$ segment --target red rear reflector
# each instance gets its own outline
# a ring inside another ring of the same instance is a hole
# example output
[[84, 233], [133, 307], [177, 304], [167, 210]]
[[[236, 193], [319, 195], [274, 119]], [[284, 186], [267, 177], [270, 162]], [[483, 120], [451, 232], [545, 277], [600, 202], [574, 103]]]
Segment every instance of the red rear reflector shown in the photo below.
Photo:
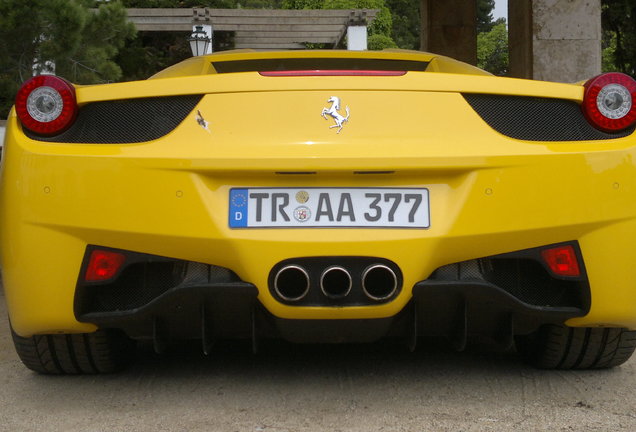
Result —
[[85, 281], [104, 281], [112, 278], [118, 272], [125, 260], [125, 256], [120, 253], [102, 250], [94, 250], [91, 254], [85, 277]]
[[408, 71], [397, 71], [375, 70], [288, 70], [286, 71], [262, 71], [258, 73], [263, 76], [274, 77], [313, 76], [401, 76], [405, 75]]
[[566, 245], [544, 250], [541, 253], [542, 257], [553, 273], [560, 276], [565, 276], [576, 277], [581, 275], [580, 270], [575, 250], [571, 245]]

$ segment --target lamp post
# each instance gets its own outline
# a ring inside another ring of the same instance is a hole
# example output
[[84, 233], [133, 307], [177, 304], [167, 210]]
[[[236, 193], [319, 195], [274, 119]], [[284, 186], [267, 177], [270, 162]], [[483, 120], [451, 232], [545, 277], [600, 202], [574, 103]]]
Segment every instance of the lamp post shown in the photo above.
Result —
[[204, 55], [208, 53], [208, 48], [211, 42], [211, 38], [209, 37], [207, 32], [203, 30], [203, 25], [196, 25], [190, 37], [188, 38], [193, 56], [197, 56]]

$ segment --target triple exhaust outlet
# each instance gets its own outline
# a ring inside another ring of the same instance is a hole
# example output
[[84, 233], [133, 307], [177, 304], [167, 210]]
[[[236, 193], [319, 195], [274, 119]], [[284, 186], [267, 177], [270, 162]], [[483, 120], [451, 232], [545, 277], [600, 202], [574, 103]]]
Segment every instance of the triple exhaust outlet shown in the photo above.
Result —
[[[385, 264], [376, 263], [367, 266], [358, 276], [361, 288], [366, 298], [375, 301], [383, 301], [393, 296], [398, 289], [399, 281], [395, 271]], [[275, 273], [273, 283], [274, 290], [279, 297], [287, 302], [299, 302], [309, 294], [312, 283], [310, 273], [300, 265], [285, 265]], [[346, 298], [351, 294], [354, 287], [354, 278], [351, 271], [344, 266], [338, 265], [332, 265], [322, 270], [317, 281], [322, 295], [331, 300], [338, 300]]]

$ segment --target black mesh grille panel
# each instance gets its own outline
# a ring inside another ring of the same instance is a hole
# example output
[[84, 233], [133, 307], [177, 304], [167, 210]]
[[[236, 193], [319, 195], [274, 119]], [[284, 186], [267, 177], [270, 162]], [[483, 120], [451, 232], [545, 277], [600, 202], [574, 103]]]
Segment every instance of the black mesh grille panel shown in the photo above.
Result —
[[154, 140], [166, 135], [176, 128], [194, 108], [201, 99], [203, 95], [187, 95], [164, 97], [132, 99], [89, 103], [80, 108], [77, 120], [70, 128], [61, 134], [51, 137], [42, 137], [25, 130], [26, 135], [33, 139], [42, 141], [68, 143], [90, 143], [101, 144], [136, 143]]
[[581, 307], [578, 295], [581, 291], [581, 284], [577, 281], [560, 280], [550, 276], [539, 263], [531, 260], [513, 259], [500, 259], [490, 261], [491, 269], [483, 276], [486, 280], [502, 288], [509, 293], [527, 304], [548, 307]]
[[579, 105], [573, 101], [557, 99], [479, 94], [463, 94], [465, 99], [487, 124], [500, 133], [515, 139], [531, 141], [566, 141], [605, 140], [625, 137], [633, 133], [635, 126], [621, 132], [612, 134], [599, 131], [588, 123], [583, 114]]
[[99, 312], [119, 310], [131, 310], [145, 305], [171, 288], [178, 286], [183, 277], [180, 270], [184, 266], [173, 262], [158, 262], [154, 263], [136, 263], [125, 270], [116, 282], [104, 285], [97, 285], [87, 290], [90, 294], [90, 304], [87, 309], [93, 312]]

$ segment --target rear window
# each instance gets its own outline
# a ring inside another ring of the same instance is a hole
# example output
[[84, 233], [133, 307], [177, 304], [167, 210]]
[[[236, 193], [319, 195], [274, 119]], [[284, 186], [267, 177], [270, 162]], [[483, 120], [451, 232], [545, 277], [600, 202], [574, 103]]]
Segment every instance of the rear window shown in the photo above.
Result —
[[230, 73], [264, 71], [287, 71], [310, 70], [371, 70], [394, 71], [425, 71], [429, 63], [420, 61], [356, 58], [277, 58], [273, 59], [263, 59], [228, 61], [213, 62], [212, 65], [218, 73]]

